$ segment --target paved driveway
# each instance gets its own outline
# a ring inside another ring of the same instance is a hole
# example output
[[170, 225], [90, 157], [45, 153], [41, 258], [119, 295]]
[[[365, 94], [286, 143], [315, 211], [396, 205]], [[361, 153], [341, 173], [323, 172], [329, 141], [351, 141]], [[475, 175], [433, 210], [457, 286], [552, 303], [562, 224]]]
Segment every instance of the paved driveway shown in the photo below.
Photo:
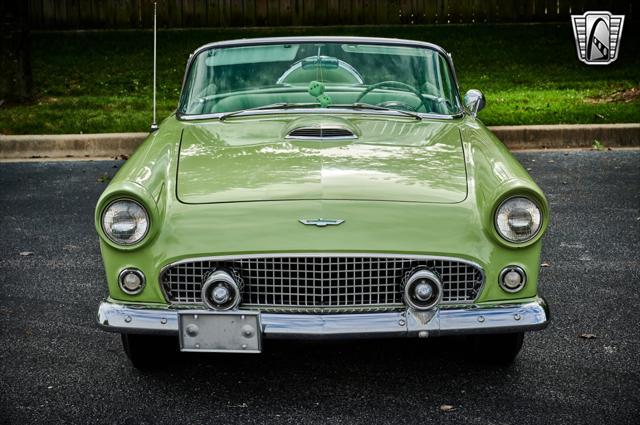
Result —
[[[640, 410], [640, 151], [618, 152], [522, 153], [517, 155], [546, 192], [551, 203], [553, 220], [545, 239], [541, 288], [552, 307], [553, 322], [546, 331], [530, 334], [516, 363], [506, 370], [477, 364], [458, 354], [466, 347], [458, 341], [432, 339], [336, 344], [271, 343], [266, 354], [255, 356], [184, 356], [161, 372], [142, 374], [131, 367], [122, 352], [118, 336], [99, 331], [94, 323], [97, 304], [106, 294], [99, 250], [92, 219], [94, 203], [106, 184], [96, 181], [103, 175], [113, 175], [119, 162], [0, 163], [0, 422], [20, 424], [33, 422], [118, 423], [136, 424], [201, 422], [227, 424], [234, 423], [438, 423], [506, 424], [637, 423]], [[438, 408], [445, 403], [456, 407], [446, 414]], [[595, 340], [578, 337], [584, 333], [596, 335]]]

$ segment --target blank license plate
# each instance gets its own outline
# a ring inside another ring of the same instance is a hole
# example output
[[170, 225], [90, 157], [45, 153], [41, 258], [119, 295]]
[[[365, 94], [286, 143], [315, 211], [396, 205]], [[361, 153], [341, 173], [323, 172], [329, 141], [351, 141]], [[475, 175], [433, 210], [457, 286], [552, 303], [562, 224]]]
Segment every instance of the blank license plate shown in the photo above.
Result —
[[199, 311], [180, 311], [178, 315], [179, 325], [179, 335], [181, 351], [192, 352], [219, 352], [242, 353], [261, 353], [261, 337], [260, 316], [259, 312], [221, 312]]

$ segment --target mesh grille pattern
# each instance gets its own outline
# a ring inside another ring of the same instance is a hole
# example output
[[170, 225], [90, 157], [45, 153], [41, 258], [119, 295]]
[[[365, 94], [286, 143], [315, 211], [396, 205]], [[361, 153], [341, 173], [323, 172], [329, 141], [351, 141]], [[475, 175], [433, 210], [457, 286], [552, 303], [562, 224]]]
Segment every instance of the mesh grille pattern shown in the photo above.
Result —
[[160, 279], [169, 301], [178, 304], [201, 304], [200, 292], [204, 274], [213, 269], [222, 268], [234, 271], [242, 280], [243, 287], [241, 307], [264, 307], [286, 311], [312, 309], [373, 309], [402, 307], [402, 284], [405, 274], [418, 267], [426, 267], [440, 275], [443, 285], [443, 303], [468, 303], [476, 299], [483, 281], [483, 275], [480, 269], [468, 263], [449, 259], [428, 259], [407, 257], [349, 256], [271, 256], [230, 259], [226, 258], [188, 261], [168, 267], [162, 273]]

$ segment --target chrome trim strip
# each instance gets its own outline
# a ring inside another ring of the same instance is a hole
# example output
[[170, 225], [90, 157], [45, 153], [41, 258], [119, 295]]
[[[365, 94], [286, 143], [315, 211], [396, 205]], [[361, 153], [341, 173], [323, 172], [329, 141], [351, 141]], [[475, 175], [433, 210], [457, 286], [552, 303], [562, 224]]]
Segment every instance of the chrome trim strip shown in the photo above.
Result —
[[339, 252], [324, 252], [320, 253], [308, 252], [297, 252], [293, 253], [262, 253], [196, 257], [188, 258], [167, 264], [161, 268], [160, 276], [165, 272], [167, 268], [186, 263], [196, 261], [227, 261], [236, 259], [275, 258], [300, 257], [354, 257], [377, 258], [400, 258], [420, 260], [433, 260], [456, 261], [468, 264], [479, 269], [482, 273], [484, 279], [484, 269], [476, 262], [462, 258], [446, 256], [441, 256], [395, 253], [369, 253], [347, 252], [343, 253]]
[[[364, 115], [385, 116], [390, 116], [410, 119], [415, 120], [413, 117], [406, 115], [399, 111], [391, 110], [357, 110], [346, 108], [317, 108], [315, 109], [302, 108], [298, 109], [277, 109], [255, 110], [247, 110], [231, 111], [235, 117], [292, 114], [347, 114]], [[193, 115], [183, 115], [178, 112], [175, 114], [180, 121], [193, 121], [209, 119], [217, 119], [230, 112]], [[463, 113], [452, 115], [444, 115], [415, 112], [422, 118], [451, 120], [462, 117]]]
[[[256, 310], [266, 313], [295, 314], [320, 314], [324, 315], [333, 314], [344, 314], [392, 312], [405, 310], [407, 306], [401, 303], [395, 304], [378, 304], [343, 306], [324, 306], [320, 307], [292, 306], [294, 307], [255, 304], [251, 304], [247, 306], [240, 306], [240, 308], [244, 308]], [[184, 305], [187, 308], [202, 308], [202, 304], [171, 304], [176, 307]]]
[[[318, 339], [377, 337], [432, 337], [448, 335], [464, 335], [490, 333], [503, 333], [539, 330], [545, 328], [550, 320], [550, 314], [546, 302], [542, 297], [526, 303], [484, 306], [474, 305], [466, 308], [433, 310], [426, 312], [417, 312], [410, 309], [400, 312], [322, 315], [260, 313], [263, 337], [287, 339], [293, 338], [308, 339]], [[98, 311], [98, 325], [105, 331], [127, 333], [143, 333], [177, 335], [179, 330], [178, 319], [178, 310], [163, 306], [119, 304], [111, 301], [102, 301]], [[211, 311], [201, 311], [205, 315]], [[198, 310], [188, 310], [192, 313]]]
[[201, 46], [193, 52], [193, 57], [201, 52], [212, 48], [229, 47], [236, 47], [256, 45], [275, 44], [285, 44], [329, 42], [337, 43], [342, 42], [348, 44], [361, 44], [390, 45], [412, 47], [421, 47], [431, 49], [448, 56], [447, 52], [440, 46], [427, 42], [394, 38], [370, 37], [346, 36], [294, 36], [290, 37], [269, 37], [246, 39], [227, 40], [223, 41], [209, 43]]

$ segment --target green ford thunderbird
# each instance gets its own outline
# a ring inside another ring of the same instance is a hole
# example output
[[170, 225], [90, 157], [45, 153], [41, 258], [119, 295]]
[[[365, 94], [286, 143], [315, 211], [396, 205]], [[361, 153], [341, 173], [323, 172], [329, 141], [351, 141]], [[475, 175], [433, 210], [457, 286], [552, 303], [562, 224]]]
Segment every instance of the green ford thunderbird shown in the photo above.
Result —
[[524, 332], [545, 328], [550, 312], [537, 290], [542, 235], [549, 223], [549, 206], [539, 187], [499, 140], [475, 116], [485, 103], [481, 92], [472, 89], [461, 99], [450, 55], [436, 45], [408, 40], [344, 37], [301, 37], [225, 41], [197, 48], [188, 62], [178, 109], [153, 132], [119, 171], [98, 201], [95, 217], [110, 295], [99, 307], [98, 324], [105, 330], [121, 333], [125, 351], [135, 366], [144, 367], [158, 358], [158, 347], [169, 337], [182, 351], [260, 353], [265, 338], [368, 338], [391, 337], [428, 338], [447, 335], [469, 335], [476, 351], [497, 362], [511, 362], [522, 348]]

